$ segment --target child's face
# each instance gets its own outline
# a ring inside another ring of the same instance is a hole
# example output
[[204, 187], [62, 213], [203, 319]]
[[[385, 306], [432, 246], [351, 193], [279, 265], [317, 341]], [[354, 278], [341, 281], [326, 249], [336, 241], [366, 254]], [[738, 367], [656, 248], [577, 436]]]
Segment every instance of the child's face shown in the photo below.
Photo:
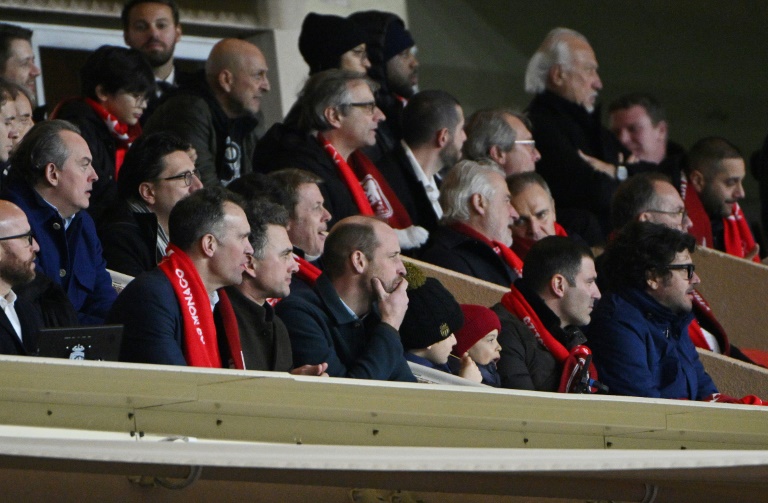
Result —
[[454, 334], [452, 332], [449, 337], [431, 345], [428, 349], [425, 357], [433, 363], [438, 364], [443, 364], [447, 363], [450, 354], [453, 347], [457, 342]]
[[497, 343], [498, 330], [496, 329], [490, 332], [473, 346], [468, 350], [469, 355], [476, 364], [485, 365], [497, 361], [500, 357], [501, 346]]

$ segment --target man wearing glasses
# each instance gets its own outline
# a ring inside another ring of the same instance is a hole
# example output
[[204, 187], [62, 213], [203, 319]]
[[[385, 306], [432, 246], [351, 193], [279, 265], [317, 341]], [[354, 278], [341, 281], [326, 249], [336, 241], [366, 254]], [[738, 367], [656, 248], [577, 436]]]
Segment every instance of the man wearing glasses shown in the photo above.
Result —
[[700, 282], [690, 257], [695, 249], [695, 239], [690, 235], [660, 224], [634, 221], [626, 225], [608, 245], [605, 254], [603, 269], [609, 282], [610, 293], [604, 295], [593, 312], [587, 335], [601, 381], [610, 388], [611, 393], [630, 396], [698, 400], [708, 400], [718, 389], [705, 371], [687, 331], [694, 317], [692, 312], [696, 287]]
[[481, 110], [474, 113], [468, 120], [465, 128], [467, 137], [463, 147], [464, 155], [467, 159], [474, 160], [489, 158], [498, 164], [507, 176], [519, 173], [534, 171], [536, 162], [542, 159], [530, 130], [532, 126], [528, 118], [523, 114], [507, 108]]
[[25, 214], [20, 208], [8, 201], [0, 201], [0, 311], [0, 354], [18, 354], [22, 355], [35, 353], [37, 332], [42, 325], [42, 320], [39, 314], [30, 303], [18, 298], [13, 289], [29, 283], [35, 278], [35, 258], [39, 248]]
[[98, 177], [92, 165], [92, 158], [88, 145], [80, 135], [77, 127], [62, 119], [37, 123], [27, 134], [11, 156], [10, 182], [4, 198], [14, 203], [24, 211], [40, 245], [40, 252], [37, 258], [38, 268], [63, 288], [78, 314], [79, 321], [84, 324], [99, 324], [103, 322], [116, 296], [102, 253], [102, 248], [92, 219], [84, 210], [89, 207], [92, 188]]
[[198, 172], [189, 155], [190, 146], [171, 133], [155, 133], [140, 137], [132, 146], [126, 155], [118, 182], [119, 199], [106, 213], [98, 228], [104, 249], [103, 254], [109, 269], [133, 276], [153, 269], [165, 255], [169, 239], [169, 229], [168, 224], [170, 213], [177, 202], [203, 187]]

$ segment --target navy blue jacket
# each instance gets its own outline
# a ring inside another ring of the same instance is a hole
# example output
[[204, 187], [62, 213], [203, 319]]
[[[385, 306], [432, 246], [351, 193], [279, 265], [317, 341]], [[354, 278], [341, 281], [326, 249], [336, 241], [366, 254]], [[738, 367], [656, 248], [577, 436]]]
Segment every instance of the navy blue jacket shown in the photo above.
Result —
[[106, 263], [102, 256], [102, 247], [97, 235], [93, 221], [86, 211], [78, 211], [65, 233], [63, 218], [38, 193], [23, 183], [12, 182], [3, 197], [21, 208], [26, 215], [40, 247], [37, 257], [37, 265], [39, 269], [64, 289], [78, 314], [79, 321], [83, 324], [99, 324], [103, 323], [117, 295], [112, 286], [111, 278], [106, 269]]
[[277, 304], [276, 313], [288, 328], [293, 354], [293, 362], [296, 367], [308, 364], [328, 363], [327, 373], [333, 377], [341, 377], [412, 382], [416, 381], [403, 355], [404, 351], [397, 330], [382, 321], [375, 309], [362, 320], [350, 313], [343, 304], [330, 280], [323, 274], [317, 280], [313, 289], [302, 289], [293, 293]]
[[442, 371], [450, 374], [454, 374], [453, 372], [447, 363], [443, 364], [437, 364], [427, 359], [407, 351], [404, 354], [407, 361], [411, 362], [433, 369]]
[[714, 383], [705, 371], [687, 331], [694, 314], [678, 315], [660, 304], [646, 293], [636, 289], [629, 289], [618, 293], [609, 293], [602, 298], [593, 312], [588, 330], [589, 346], [593, 353], [600, 380], [609, 387], [612, 394], [647, 397], [679, 399], [701, 400], [718, 391]]

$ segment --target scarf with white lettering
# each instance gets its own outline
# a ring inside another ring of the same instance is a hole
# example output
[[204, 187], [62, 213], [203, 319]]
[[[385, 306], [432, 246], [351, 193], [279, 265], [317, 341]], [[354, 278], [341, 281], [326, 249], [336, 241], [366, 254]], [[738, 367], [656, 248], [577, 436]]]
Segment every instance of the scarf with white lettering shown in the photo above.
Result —
[[339, 173], [358, 209], [360, 215], [370, 216], [374, 216], [375, 214], [368, 199], [353, 170], [330, 142], [320, 133], [318, 133], [317, 140], [336, 165]]
[[[219, 352], [216, 329], [208, 293], [194, 265], [188, 255], [172, 243], [168, 247], [167, 254], [158, 267], [169, 279], [182, 312], [183, 328], [183, 352], [188, 366], [198, 367], [222, 368], [222, 362]], [[230, 303], [223, 290], [218, 290], [219, 298], [218, 310], [221, 314], [231, 355], [235, 368], [243, 369], [244, 365], [237, 323]]]
[[110, 132], [116, 143], [115, 158], [115, 180], [117, 178], [125, 156], [133, 141], [141, 135], [142, 129], [139, 122], [132, 126], [122, 123], [104, 107], [93, 99], [85, 97], [85, 101], [99, 116], [104, 122]]

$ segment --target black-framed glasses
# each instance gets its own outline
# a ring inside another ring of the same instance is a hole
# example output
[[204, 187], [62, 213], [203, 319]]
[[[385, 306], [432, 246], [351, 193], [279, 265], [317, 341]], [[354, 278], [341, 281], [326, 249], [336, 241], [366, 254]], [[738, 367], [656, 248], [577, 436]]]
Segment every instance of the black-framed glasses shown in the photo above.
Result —
[[693, 277], [693, 275], [695, 270], [695, 266], [692, 262], [687, 264], [671, 264], [665, 267], [668, 270], [685, 270], [687, 274], [687, 279], [690, 281]]
[[684, 221], [688, 214], [686, 208], [682, 208], [674, 211], [661, 210], [655, 209], [650, 209], [644, 210], [648, 212], [664, 214], [673, 215], [681, 217], [681, 221]]
[[370, 115], [373, 115], [375, 111], [376, 105], [375, 101], [371, 101], [369, 102], [360, 102], [344, 103], [340, 105], [343, 107], [357, 107], [363, 109], [364, 112]]
[[0, 237], [0, 241], [25, 238], [27, 241], [29, 246], [32, 246], [35, 237], [34, 232], [30, 229], [27, 233], [4, 237]]
[[190, 171], [186, 171], [177, 175], [169, 177], [164, 178], [160, 178], [157, 180], [168, 181], [180, 179], [183, 179], [186, 186], [191, 186], [192, 182], [192, 177], [194, 176], [200, 179], [200, 171], [197, 169]]

